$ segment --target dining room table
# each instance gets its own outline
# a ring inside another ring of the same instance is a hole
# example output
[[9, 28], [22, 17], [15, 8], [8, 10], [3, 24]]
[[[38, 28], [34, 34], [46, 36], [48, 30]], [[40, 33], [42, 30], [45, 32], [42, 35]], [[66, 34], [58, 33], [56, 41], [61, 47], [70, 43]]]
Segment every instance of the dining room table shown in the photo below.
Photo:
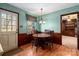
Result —
[[33, 37], [40, 38], [46, 38], [52, 36], [50, 34], [42, 33], [36, 33], [38, 34], [33, 34]]
[[50, 40], [51, 42], [51, 35], [46, 33], [36, 33], [38, 34], [33, 34], [34, 40], [37, 40], [39, 45], [40, 45], [43, 49], [46, 44], [47, 46]]

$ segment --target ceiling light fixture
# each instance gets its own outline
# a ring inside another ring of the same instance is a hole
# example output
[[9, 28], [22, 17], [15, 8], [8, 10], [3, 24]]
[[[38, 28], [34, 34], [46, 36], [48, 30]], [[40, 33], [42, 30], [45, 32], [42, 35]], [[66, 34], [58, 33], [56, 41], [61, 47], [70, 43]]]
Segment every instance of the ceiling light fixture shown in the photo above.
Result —
[[41, 24], [45, 24], [45, 22], [42, 17], [43, 8], [39, 9], [41, 10], [41, 18], [39, 22]]
[[69, 15], [67, 21], [71, 21], [70, 17]]

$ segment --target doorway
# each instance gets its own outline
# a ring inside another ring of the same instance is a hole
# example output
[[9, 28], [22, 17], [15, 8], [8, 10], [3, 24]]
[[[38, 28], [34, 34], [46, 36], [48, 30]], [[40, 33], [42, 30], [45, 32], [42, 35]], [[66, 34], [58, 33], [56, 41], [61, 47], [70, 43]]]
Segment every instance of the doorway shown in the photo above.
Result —
[[61, 25], [62, 39], [62, 45], [67, 46], [65, 47], [77, 49], [78, 48], [78, 44], [77, 40], [78, 42], [77, 35], [77, 28], [78, 16], [78, 12], [73, 12], [75, 13], [70, 13], [61, 15]]

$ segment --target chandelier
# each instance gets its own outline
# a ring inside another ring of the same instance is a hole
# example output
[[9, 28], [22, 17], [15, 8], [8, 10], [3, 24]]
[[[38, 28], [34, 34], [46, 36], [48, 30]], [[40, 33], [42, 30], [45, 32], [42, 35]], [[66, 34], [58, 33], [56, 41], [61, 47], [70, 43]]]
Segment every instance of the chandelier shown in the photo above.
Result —
[[45, 22], [42, 17], [43, 8], [39, 9], [41, 10], [41, 18], [39, 22], [40, 24], [44, 24]]
[[67, 21], [71, 21], [70, 17], [69, 15]]

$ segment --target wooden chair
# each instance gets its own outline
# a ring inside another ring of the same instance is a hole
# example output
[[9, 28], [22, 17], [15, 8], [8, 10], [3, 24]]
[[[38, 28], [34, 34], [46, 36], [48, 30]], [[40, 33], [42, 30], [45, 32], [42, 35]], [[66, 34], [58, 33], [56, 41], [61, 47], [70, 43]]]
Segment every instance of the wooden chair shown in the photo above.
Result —
[[39, 40], [35, 39], [33, 40], [32, 41], [32, 47], [33, 51], [36, 51], [36, 53], [39, 46], [38, 41]]
[[47, 31], [46, 29], [46, 33], [49, 34], [50, 34], [50, 39], [49, 37], [45, 39], [45, 45], [47, 45], [47, 46], [51, 52], [52, 50], [53, 45], [53, 41], [52, 37], [54, 37], [54, 31]]

